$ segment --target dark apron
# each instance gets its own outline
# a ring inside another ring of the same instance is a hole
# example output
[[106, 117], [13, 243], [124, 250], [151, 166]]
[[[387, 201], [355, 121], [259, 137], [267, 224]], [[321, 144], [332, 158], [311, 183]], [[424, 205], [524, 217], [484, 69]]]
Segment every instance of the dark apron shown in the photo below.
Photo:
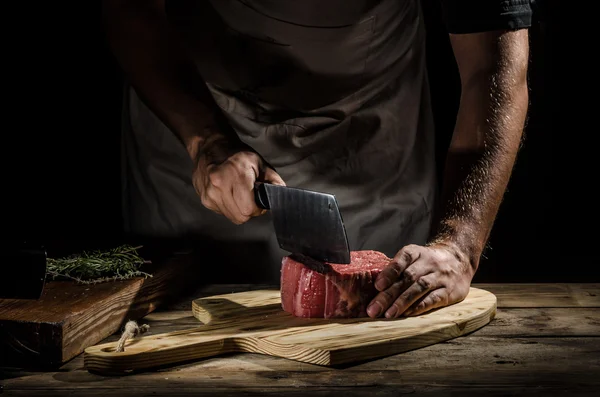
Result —
[[[196, 1], [168, 1], [167, 10], [170, 19], [185, 39], [196, 65], [221, 109], [241, 139], [264, 157], [289, 185], [334, 194], [339, 202], [352, 250], [376, 249], [392, 257], [404, 244], [425, 242], [429, 232], [436, 190], [434, 135], [425, 62], [425, 31], [418, 0], [344, 1], [287, 0], [255, 1], [228, 0]], [[287, 253], [279, 249], [268, 214], [238, 226], [204, 208], [191, 183], [192, 163], [180, 142], [139, 99], [132, 88], [126, 90], [123, 132], [124, 174], [124, 213], [127, 232], [135, 234], [171, 237], [194, 235], [201, 241], [214, 241], [213, 249], [229, 264], [228, 273], [272, 281], [278, 281], [281, 257]]]

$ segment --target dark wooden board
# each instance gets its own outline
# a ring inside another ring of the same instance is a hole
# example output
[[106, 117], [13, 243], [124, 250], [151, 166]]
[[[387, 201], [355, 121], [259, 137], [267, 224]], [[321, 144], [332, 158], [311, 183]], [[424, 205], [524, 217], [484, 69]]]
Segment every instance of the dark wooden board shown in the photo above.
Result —
[[149, 265], [144, 270], [152, 274], [150, 278], [139, 278], [123, 281], [114, 281], [88, 285], [67, 281], [50, 281], [46, 285], [41, 298], [37, 300], [5, 299], [0, 301], [0, 365], [49, 367], [61, 365], [81, 353], [86, 348], [121, 330], [126, 321], [139, 319], [198, 281], [193, 275], [200, 273], [186, 271], [197, 265], [194, 253], [183, 253], [170, 255], [155, 263]]

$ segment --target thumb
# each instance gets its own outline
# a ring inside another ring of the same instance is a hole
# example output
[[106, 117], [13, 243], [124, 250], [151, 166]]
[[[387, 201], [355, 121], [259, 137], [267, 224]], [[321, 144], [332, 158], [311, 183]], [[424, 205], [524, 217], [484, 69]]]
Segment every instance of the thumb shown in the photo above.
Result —
[[267, 167], [264, 174], [264, 181], [275, 185], [286, 186], [285, 182], [283, 180], [279, 174], [273, 169], [269, 167]]

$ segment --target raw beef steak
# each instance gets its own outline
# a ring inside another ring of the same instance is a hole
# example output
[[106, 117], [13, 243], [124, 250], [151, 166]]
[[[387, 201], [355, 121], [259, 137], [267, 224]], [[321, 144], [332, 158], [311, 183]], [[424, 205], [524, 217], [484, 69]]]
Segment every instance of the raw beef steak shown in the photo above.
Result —
[[290, 255], [283, 258], [281, 272], [281, 293], [282, 309], [298, 317], [323, 318], [339, 318], [366, 317], [366, 307], [377, 293], [374, 284], [378, 274], [388, 265], [391, 259], [382, 253], [370, 250], [351, 252], [351, 264], [335, 264], [318, 262], [309, 258]]

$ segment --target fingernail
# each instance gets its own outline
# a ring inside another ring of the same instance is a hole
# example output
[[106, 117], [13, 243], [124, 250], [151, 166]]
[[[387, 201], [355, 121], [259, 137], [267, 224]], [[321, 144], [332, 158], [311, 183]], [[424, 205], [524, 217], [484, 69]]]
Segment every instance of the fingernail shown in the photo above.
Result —
[[367, 314], [370, 315], [368, 316], [373, 318], [379, 316], [383, 308], [381, 306], [378, 302], [373, 302], [375, 303], [370, 304], [367, 309]]
[[397, 309], [394, 305], [390, 307], [385, 314], [386, 319], [387, 318], [391, 318], [395, 316], [398, 310]]
[[383, 277], [383, 278], [378, 279], [375, 284], [375, 288], [379, 291], [383, 291], [383, 290], [387, 289], [390, 284], [390, 282], [388, 278], [387, 277]]

